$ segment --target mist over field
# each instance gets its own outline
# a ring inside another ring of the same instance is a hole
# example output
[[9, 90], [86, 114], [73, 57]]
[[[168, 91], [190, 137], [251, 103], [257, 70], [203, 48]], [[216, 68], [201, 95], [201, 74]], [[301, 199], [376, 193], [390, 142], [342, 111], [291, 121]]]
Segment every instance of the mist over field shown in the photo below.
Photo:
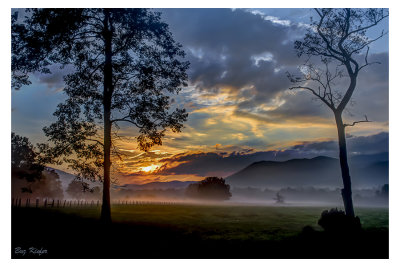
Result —
[[[248, 204], [282, 206], [323, 206], [330, 205], [340, 207], [342, 202], [340, 187], [328, 183], [324, 186], [316, 182], [319, 176], [301, 180], [302, 186], [296, 181], [310, 172], [297, 170], [296, 172], [290, 171], [291, 176], [280, 182], [288, 171], [287, 165], [277, 173], [259, 171], [260, 162], [249, 166], [224, 180], [230, 185], [231, 199], [223, 201], [216, 201], [204, 199], [200, 200], [187, 195], [186, 191], [190, 184], [196, 184], [196, 181], [186, 181], [154, 182], [143, 184], [133, 184], [113, 185], [111, 191], [113, 203], [131, 203], [136, 201], [157, 202], [189, 203], [219, 205], [244, 205]], [[100, 182], [93, 182], [76, 180], [75, 175], [56, 169], [48, 169], [45, 173], [43, 180], [33, 184], [34, 193], [22, 193], [20, 188], [28, 183], [21, 180], [13, 179], [13, 198], [32, 198], [70, 200], [101, 201], [102, 191]], [[388, 207], [388, 193], [387, 176], [378, 169], [374, 173], [375, 180], [363, 178], [368, 182], [354, 188], [353, 193], [354, 202], [359, 206]], [[272, 163], [275, 172], [277, 172], [276, 165], [289, 163], [287, 162], [266, 162], [268, 169]], [[275, 199], [278, 192], [283, 198], [283, 203], [277, 203]], [[237, 182], [230, 177], [239, 177], [244, 180]], [[335, 159], [322, 159], [332, 161], [336, 164]], [[253, 185], [255, 180], [262, 184]], [[327, 168], [327, 174], [331, 173], [331, 169]], [[324, 174], [324, 170], [320, 168], [318, 170]], [[259, 169], [252, 170], [255, 165]], [[339, 180], [337, 176], [331, 178]], [[244, 172], [249, 176], [243, 176]], [[87, 187], [85, 191], [83, 184]], [[261, 175], [266, 173], [270, 175]]]

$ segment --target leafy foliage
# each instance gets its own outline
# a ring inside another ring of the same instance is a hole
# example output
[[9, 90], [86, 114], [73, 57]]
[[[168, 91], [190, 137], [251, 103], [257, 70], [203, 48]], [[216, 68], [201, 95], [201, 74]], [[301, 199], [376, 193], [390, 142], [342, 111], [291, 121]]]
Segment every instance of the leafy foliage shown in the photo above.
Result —
[[[186, 110], [177, 108], [170, 113], [171, 96], [179, 91], [181, 86], [185, 86], [187, 77], [186, 73], [189, 63], [181, 60], [184, 56], [181, 46], [174, 41], [167, 25], [161, 21], [159, 13], [144, 9], [27, 9], [28, 15], [21, 21], [15, 13], [12, 18], [12, 60], [13, 88], [18, 89], [23, 85], [29, 84], [29, 74], [35, 72], [50, 74], [50, 65], [59, 64], [61, 68], [68, 66], [74, 70], [64, 77], [66, 101], [58, 105], [56, 112], [57, 121], [44, 129], [46, 135], [55, 146], [41, 145], [42, 151], [47, 153], [47, 160], [52, 163], [65, 162], [78, 173], [78, 177], [93, 180], [103, 178], [99, 174], [104, 162], [104, 146], [109, 144], [101, 140], [106, 137], [102, 132], [112, 126], [118, 129], [121, 123], [130, 124], [138, 129], [137, 141], [140, 149], [147, 150], [156, 145], [162, 145], [162, 138], [168, 128], [175, 132], [180, 132], [187, 117]], [[115, 142], [111, 142], [113, 156], [117, 156], [118, 150], [115, 146]], [[112, 138], [117, 138], [117, 132], [113, 132]]]
[[228, 200], [232, 195], [230, 192], [230, 185], [226, 184], [224, 178], [212, 177], [208, 177], [198, 183], [192, 184], [189, 185], [186, 191], [186, 195], [190, 197], [211, 200]]
[[76, 199], [97, 200], [101, 199], [101, 189], [97, 186], [90, 188], [90, 186], [88, 183], [77, 180], [72, 180], [70, 184], [68, 186], [66, 190], [66, 194], [67, 193], [72, 197]]
[[[39, 155], [34, 149], [33, 145], [32, 145], [27, 137], [23, 137], [11, 132], [11, 162], [12, 178], [25, 179], [28, 183], [32, 183], [42, 178], [42, 172], [44, 169], [44, 165], [41, 163]], [[31, 192], [31, 189], [25, 187], [21, 189], [24, 191]]]

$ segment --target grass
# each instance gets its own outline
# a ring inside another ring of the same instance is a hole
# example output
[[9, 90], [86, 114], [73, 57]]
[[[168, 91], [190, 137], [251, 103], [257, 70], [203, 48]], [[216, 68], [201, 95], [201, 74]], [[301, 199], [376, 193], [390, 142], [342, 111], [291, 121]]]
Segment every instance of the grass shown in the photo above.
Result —
[[[294, 236], [300, 233], [304, 226], [309, 225], [318, 230], [322, 230], [317, 223], [318, 218], [324, 208], [318, 207], [250, 206], [175, 205], [114, 205], [112, 209], [112, 217], [114, 222], [119, 223], [129, 223], [174, 228], [184, 233], [198, 235], [206, 239], [224, 239], [229, 240], [233, 239], [244, 240], [248, 239], [271, 240], [277, 240], [283, 237]], [[388, 227], [388, 209], [380, 208], [360, 208], [355, 211], [360, 218], [364, 228]], [[99, 209], [91, 209], [74, 208], [70, 209], [63, 209], [60, 211], [70, 214], [77, 215], [88, 218], [98, 218], [99, 214]]]
[[[54, 209], [13, 209], [13, 244], [34, 242], [35, 238], [42, 239], [45, 245], [58, 247], [61, 240], [66, 239], [67, 244], [83, 236], [93, 236], [92, 240], [84, 240], [78, 246], [93, 247], [93, 254], [78, 254], [74, 257], [134, 257], [129, 254], [133, 249], [145, 257], [156, 258], [180, 257], [175, 250], [186, 251], [185, 257], [199, 257], [194, 251], [203, 247], [218, 248], [221, 252], [220, 256], [224, 258], [249, 257], [263, 258], [280, 257], [279, 247], [283, 247], [286, 251], [282, 257], [299, 257], [298, 248], [298, 238], [304, 226], [309, 225], [321, 233], [321, 228], [316, 224], [324, 207], [252, 206], [170, 205], [113, 205], [112, 210], [113, 226], [107, 230], [108, 242], [114, 244], [111, 255], [102, 255], [96, 247], [103, 239], [95, 235], [105, 229], [97, 222], [101, 211], [99, 207], [89, 207]], [[381, 229], [388, 228], [388, 209], [378, 208], [360, 208], [355, 211], [362, 221], [364, 229], [374, 231]], [[35, 227], [46, 234], [33, 233], [28, 230], [20, 232], [24, 221], [33, 216], [38, 220]], [[68, 233], [54, 240], [49, 231], [58, 232], [68, 228]], [[144, 247], [161, 248], [152, 254]], [[219, 258], [213, 252], [209, 252], [205, 257]], [[267, 247], [276, 254], [264, 254]], [[386, 242], [380, 233], [379, 240], [374, 243]], [[53, 257], [58, 257], [62, 254], [59, 250]], [[374, 257], [370, 254], [365, 257]]]

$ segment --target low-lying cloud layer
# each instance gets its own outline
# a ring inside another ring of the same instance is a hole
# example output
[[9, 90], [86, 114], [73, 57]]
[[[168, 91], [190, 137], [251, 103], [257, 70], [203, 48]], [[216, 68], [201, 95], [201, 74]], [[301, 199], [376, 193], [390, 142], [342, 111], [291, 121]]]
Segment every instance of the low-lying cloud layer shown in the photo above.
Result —
[[[226, 177], [255, 162], [260, 161], [283, 161], [295, 158], [310, 158], [323, 155], [337, 158], [338, 154], [338, 146], [337, 141], [333, 140], [327, 141], [301, 142], [282, 150], [254, 151], [251, 149], [244, 149], [232, 151], [218, 151], [218, 144], [213, 151], [201, 152], [203, 151], [182, 153], [169, 157], [159, 159], [157, 163], [160, 167], [152, 175], [162, 181], [162, 177], [174, 176], [179, 177], [190, 176], [194, 177], [219, 176]], [[355, 155], [365, 155], [383, 153], [388, 152], [389, 146], [389, 136], [387, 132], [382, 132], [378, 134], [369, 136], [348, 136], [348, 151], [350, 156]], [[238, 146], [234, 149], [240, 149]], [[131, 176], [132, 177], [139, 175], [139, 174]]]

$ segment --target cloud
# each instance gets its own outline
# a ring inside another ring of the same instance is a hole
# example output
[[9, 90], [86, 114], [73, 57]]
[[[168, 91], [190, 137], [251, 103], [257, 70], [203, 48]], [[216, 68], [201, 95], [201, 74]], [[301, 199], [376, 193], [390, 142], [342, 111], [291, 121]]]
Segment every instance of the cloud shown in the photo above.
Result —
[[[247, 137], [248, 143], [259, 143], [268, 134], [272, 124], [283, 129], [287, 125], [311, 125], [334, 128], [334, 118], [331, 110], [306, 91], [289, 91], [288, 88], [292, 85], [286, 76], [286, 72], [295, 73], [304, 60], [298, 58], [294, 49], [294, 40], [303, 38], [305, 27], [309, 17], [314, 14], [311, 9], [300, 9], [296, 10], [274, 9], [247, 10], [239, 9], [162, 9], [162, 16], [170, 26], [176, 40], [182, 44], [187, 53], [187, 57], [191, 64], [189, 75], [191, 87], [184, 89], [180, 99], [189, 110], [189, 125], [200, 132], [219, 140], [223, 130], [230, 131], [237, 136], [241, 134]], [[388, 53], [373, 54], [373, 48], [370, 52], [370, 62], [381, 61], [382, 65], [372, 65], [361, 72], [358, 81], [358, 85], [353, 98], [355, 105], [348, 105], [344, 117], [346, 121], [358, 120], [366, 115], [376, 123], [385, 123], [388, 119]], [[237, 123], [248, 119], [253, 126], [247, 128], [252, 131], [243, 132]], [[229, 110], [222, 119], [219, 113], [213, 112], [209, 107], [219, 107]], [[347, 88], [345, 78], [336, 84], [339, 89]], [[219, 130], [211, 129], [213, 121], [218, 122]], [[331, 137], [336, 133], [332, 132], [327, 136]], [[228, 117], [233, 125], [229, 126]], [[196, 140], [204, 140], [199, 137], [195, 137]], [[266, 127], [255, 126], [257, 123]], [[360, 55], [361, 62], [365, 59]], [[242, 140], [237, 140], [236, 145]]]
[[[348, 135], [347, 140], [347, 146], [349, 154], [374, 154], [381, 153], [389, 151], [389, 134], [386, 132], [382, 132], [374, 135], [364, 136], [358, 136]], [[336, 140], [328, 140], [330, 141], [312, 142], [302, 142], [299, 144], [291, 147], [291, 149], [306, 152], [318, 154], [331, 155], [337, 155], [338, 151], [338, 145]]]
[[190, 77], [191, 82], [196, 85], [200, 91], [204, 90], [214, 93], [218, 92], [222, 88], [229, 88], [235, 94], [244, 87], [253, 86], [257, 93], [257, 98], [260, 102], [272, 96], [277, 92], [287, 87], [288, 81], [284, 72], [276, 71], [284, 56], [286, 58], [285, 63], [297, 64], [298, 60], [293, 49], [293, 43], [289, 42], [291, 29], [298, 26], [288, 26], [287, 24], [277, 23], [275, 19], [271, 21], [258, 14], [253, 14], [244, 10], [237, 9], [233, 11], [229, 9], [163, 9], [163, 16], [169, 24], [177, 40], [182, 43], [187, 52], [189, 61], [191, 62]]
[[[171, 175], [194, 174], [205, 177], [206, 176], [225, 176], [240, 169], [253, 162], [262, 160], [266, 158], [273, 159], [275, 156], [276, 151], [270, 151], [266, 152], [257, 152], [249, 154], [244, 152], [234, 152], [230, 153], [224, 152], [199, 152], [179, 154], [171, 158], [159, 161], [164, 164], [158, 174], [163, 175]], [[173, 167], [169, 167], [169, 165], [177, 165]]]
[[[266, 151], [242, 150], [230, 152], [221, 151], [199, 152], [191, 152], [178, 154], [172, 157], [162, 159], [158, 162], [163, 165], [156, 174], [160, 175], [184, 175], [186, 174], [202, 176], [220, 176], [224, 177], [236, 172], [254, 162], [265, 160], [283, 161], [295, 158], [310, 158], [322, 155], [334, 157], [338, 157], [338, 145], [336, 140], [326, 140], [328, 141], [310, 142], [301, 142], [286, 149], [282, 150], [272, 150]], [[353, 136], [348, 139], [348, 151], [350, 155], [371, 154], [388, 152], [388, 139], [389, 137], [387, 132], [383, 132], [375, 135], [365, 136]], [[217, 144], [216, 149], [221, 145]]]

